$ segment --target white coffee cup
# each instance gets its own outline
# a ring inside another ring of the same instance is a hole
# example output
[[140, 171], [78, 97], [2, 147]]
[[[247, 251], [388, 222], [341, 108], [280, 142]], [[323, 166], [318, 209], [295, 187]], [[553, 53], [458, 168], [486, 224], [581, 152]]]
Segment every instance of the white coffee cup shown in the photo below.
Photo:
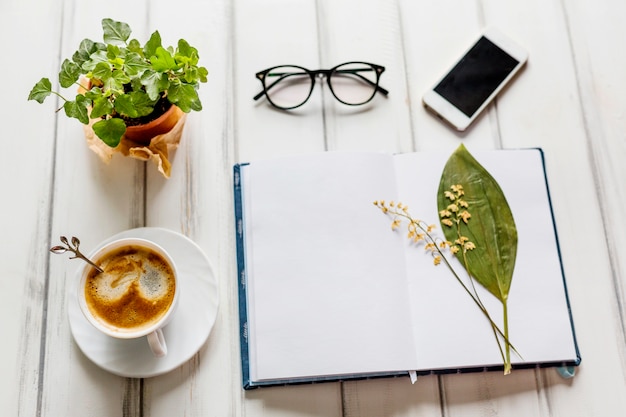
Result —
[[136, 238], [124, 238], [109, 243], [89, 255], [90, 259], [105, 271], [99, 274], [93, 266], [86, 264], [82, 272], [77, 292], [79, 305], [86, 318], [96, 329], [109, 336], [121, 339], [134, 339], [146, 336], [150, 348], [156, 357], [164, 357], [167, 353], [167, 346], [162, 330], [169, 322], [177, 307], [179, 295], [178, 274], [174, 261], [162, 247], [148, 240]]

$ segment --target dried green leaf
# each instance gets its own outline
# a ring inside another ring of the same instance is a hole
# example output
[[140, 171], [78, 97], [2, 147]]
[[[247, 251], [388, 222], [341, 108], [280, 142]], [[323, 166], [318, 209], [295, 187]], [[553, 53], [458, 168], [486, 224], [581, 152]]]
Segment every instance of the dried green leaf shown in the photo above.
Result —
[[[484, 167], [461, 144], [447, 162], [441, 177], [438, 194], [438, 210], [444, 210], [451, 203], [443, 194], [453, 185], [461, 184], [465, 192], [465, 199], [469, 205], [468, 210], [471, 214], [471, 221], [459, 223], [460, 234], [467, 237], [477, 248], [466, 252], [470, 274], [491, 293], [502, 302], [506, 303], [511, 285], [517, 250], [517, 231], [513, 215], [503, 192], [498, 183]], [[454, 241], [458, 236], [456, 226], [450, 227], [441, 224], [447, 240]], [[463, 264], [463, 251], [456, 254]]]

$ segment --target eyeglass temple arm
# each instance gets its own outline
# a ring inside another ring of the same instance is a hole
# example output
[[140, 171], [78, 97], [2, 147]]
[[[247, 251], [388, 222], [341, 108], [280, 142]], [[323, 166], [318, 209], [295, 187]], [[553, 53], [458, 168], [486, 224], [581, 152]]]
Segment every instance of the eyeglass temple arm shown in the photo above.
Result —
[[266, 91], [268, 91], [275, 85], [281, 81], [285, 78], [291, 75], [297, 74], [299, 73], [292, 73], [286, 72], [284, 73], [279, 73], [265, 74], [264, 77], [271, 76], [278, 76], [280, 77], [252, 98], [255, 100], [255, 101], [259, 99], [264, 95]]
[[340, 70], [335, 72], [342, 73], [349, 73], [354, 75], [358, 77], [368, 84], [375, 87], [377, 91], [381, 93], [386, 96], [389, 94], [389, 91], [382, 87], [376, 83], [361, 75], [357, 72], [368, 71], [372, 71], [372, 69], [370, 68], [365, 68], [363, 69]]

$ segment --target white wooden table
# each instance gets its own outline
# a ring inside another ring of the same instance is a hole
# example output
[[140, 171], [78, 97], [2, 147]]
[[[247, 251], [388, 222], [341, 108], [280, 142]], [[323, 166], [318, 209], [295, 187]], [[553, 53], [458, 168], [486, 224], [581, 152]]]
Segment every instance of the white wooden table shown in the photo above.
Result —
[[[154, 1], [3, 0], [0, 5], [2, 105], [1, 245], [0, 258], [0, 409], [5, 416], [486, 416], [621, 416], [626, 412], [626, 231], [626, 163], [626, 3], [620, 0], [431, 1], [415, 0], [200, 0]], [[500, 372], [420, 377], [414, 386], [405, 378], [260, 389], [246, 392], [241, 389], [232, 186], [232, 164], [266, 157], [327, 150], [375, 150], [405, 152], [433, 149], [452, 150], [462, 142], [471, 149], [543, 147], [582, 362], [574, 379], [564, 380], [552, 369], [515, 371], [505, 378]], [[71, 336], [68, 320], [67, 290], [80, 263], [47, 252], [61, 234], [79, 236], [85, 250], [121, 231], [140, 226], [160, 226], [189, 236], [210, 258], [219, 281], [220, 312], [207, 342], [192, 359], [165, 375], [146, 379], [122, 378], [102, 370], [83, 355]], [[189, 115], [181, 146], [174, 155], [172, 177], [166, 181], [151, 165], [119, 157], [106, 167], [85, 145], [81, 124], [54, 112], [58, 103], [39, 104], [25, 100], [32, 85], [44, 75], [54, 80], [61, 61], [71, 54], [83, 38], [100, 39], [103, 16], [128, 22], [142, 42], [157, 28], [168, 45], [183, 37], [199, 49], [202, 64], [209, 68], [209, 82], [200, 89], [205, 110]], [[421, 107], [421, 95], [486, 25], [496, 25], [530, 50], [529, 64], [505, 93], [465, 135], [457, 135]], [[261, 88], [254, 72], [278, 64], [297, 64], [316, 70], [352, 60], [365, 60], [387, 67], [380, 83], [391, 92], [388, 98], [376, 97], [372, 104], [357, 110], [335, 103], [324, 85], [297, 114], [283, 113], [251, 99]]]

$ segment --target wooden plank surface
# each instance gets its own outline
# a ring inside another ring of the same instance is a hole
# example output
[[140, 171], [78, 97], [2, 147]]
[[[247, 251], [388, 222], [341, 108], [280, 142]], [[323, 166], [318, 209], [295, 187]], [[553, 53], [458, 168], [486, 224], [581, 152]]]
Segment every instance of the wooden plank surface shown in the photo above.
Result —
[[[626, 37], [626, 3], [609, 0], [448, 1], [378, 0], [180, 0], [175, 4], [161, 0], [131, 2], [112, 0], [103, 5], [75, 0], [11, 0], [0, 3], [0, 33], [6, 41], [0, 76], [5, 82], [2, 107], [4, 163], [0, 184], [3, 197], [1, 225], [4, 241], [0, 255], [0, 315], [5, 338], [0, 351], [0, 408], [8, 415], [39, 416], [167, 416], [178, 415], [315, 416], [613, 416], [626, 412], [626, 262], [623, 254], [625, 221], [621, 214], [626, 202], [625, 140], [626, 54], [621, 44]], [[491, 373], [419, 377], [415, 384], [401, 378], [269, 388], [246, 392], [241, 389], [232, 186], [232, 164], [264, 158], [333, 150], [374, 150], [397, 152], [455, 148], [461, 142], [471, 149], [543, 147], [576, 330], [583, 360], [575, 379], [564, 380], [552, 369], [516, 371], [510, 376]], [[186, 363], [166, 375], [143, 379], [117, 377], [90, 363], [73, 340], [67, 317], [67, 292], [79, 263], [47, 252], [61, 234], [79, 236], [85, 249], [116, 233], [139, 226], [161, 226], [190, 237], [209, 256], [218, 279], [220, 304], [216, 324], [206, 344]], [[149, 164], [118, 157], [106, 166], [86, 147], [81, 124], [54, 111], [63, 103], [50, 99], [43, 105], [25, 101], [31, 86], [44, 75], [55, 83], [60, 62], [71, 54], [82, 38], [100, 39], [102, 17], [130, 22], [134, 36], [143, 41], [157, 28], [168, 45], [183, 37], [200, 50], [201, 63], [209, 69], [209, 82], [200, 88], [203, 110], [188, 117], [181, 145], [174, 154], [171, 179], [165, 179]], [[488, 24], [501, 28], [529, 50], [529, 63], [515, 81], [466, 134], [458, 134], [424, 111], [420, 97]], [[351, 60], [362, 60], [386, 66], [380, 83], [391, 92], [358, 109], [336, 103], [324, 81], [317, 81], [312, 98], [297, 112], [276, 111], [264, 100], [251, 100], [261, 87], [254, 73], [274, 65], [293, 64], [313, 69], [326, 68]]]

